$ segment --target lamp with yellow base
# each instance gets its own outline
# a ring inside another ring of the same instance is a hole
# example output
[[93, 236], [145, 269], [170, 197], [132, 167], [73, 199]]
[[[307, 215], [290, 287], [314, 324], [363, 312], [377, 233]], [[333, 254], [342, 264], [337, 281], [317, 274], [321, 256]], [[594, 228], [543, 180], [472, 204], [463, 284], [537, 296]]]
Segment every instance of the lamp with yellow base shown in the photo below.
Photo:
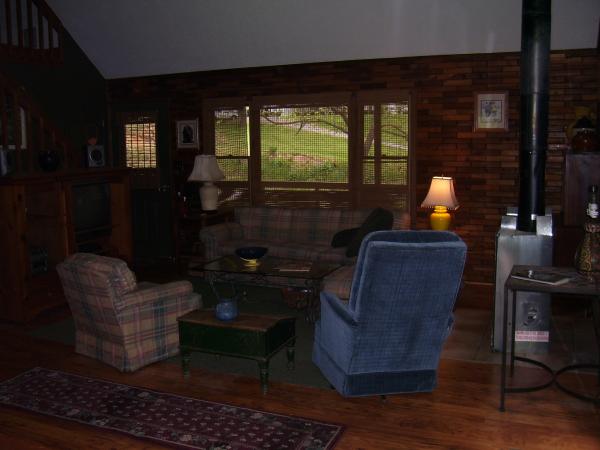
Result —
[[451, 221], [451, 217], [448, 209], [453, 210], [458, 209], [459, 205], [454, 190], [453, 181], [452, 177], [437, 176], [433, 177], [429, 191], [424, 201], [422, 202], [421, 207], [430, 208], [435, 208], [430, 217], [430, 225], [433, 230], [448, 230]]

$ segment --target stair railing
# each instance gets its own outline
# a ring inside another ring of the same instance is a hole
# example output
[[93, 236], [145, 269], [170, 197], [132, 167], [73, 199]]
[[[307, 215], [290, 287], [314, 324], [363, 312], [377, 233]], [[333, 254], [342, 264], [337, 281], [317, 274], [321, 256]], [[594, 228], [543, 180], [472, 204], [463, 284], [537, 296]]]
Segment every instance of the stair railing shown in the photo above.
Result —
[[51, 123], [37, 104], [25, 90], [11, 79], [0, 73], [0, 177], [9, 174], [22, 175], [38, 173], [42, 171], [39, 161], [39, 152], [50, 150], [57, 153], [60, 161], [60, 169], [62, 170], [77, 166], [76, 156], [71, 143], [56, 126]]
[[34, 62], [52, 64], [62, 62], [63, 54], [63, 27], [61, 22], [44, 0], [0, 0], [0, 55], [5, 58], [21, 62]]

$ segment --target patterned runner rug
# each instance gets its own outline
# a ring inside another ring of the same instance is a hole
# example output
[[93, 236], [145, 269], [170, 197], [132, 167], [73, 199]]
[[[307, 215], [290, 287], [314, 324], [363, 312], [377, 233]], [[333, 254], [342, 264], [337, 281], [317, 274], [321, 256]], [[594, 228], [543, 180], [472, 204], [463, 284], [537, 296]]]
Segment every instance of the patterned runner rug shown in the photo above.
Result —
[[37, 367], [0, 384], [0, 404], [8, 405], [101, 428], [113, 430], [183, 448], [219, 450], [285, 449], [306, 450], [332, 449], [343, 430], [342, 426], [300, 418], [189, 398]]

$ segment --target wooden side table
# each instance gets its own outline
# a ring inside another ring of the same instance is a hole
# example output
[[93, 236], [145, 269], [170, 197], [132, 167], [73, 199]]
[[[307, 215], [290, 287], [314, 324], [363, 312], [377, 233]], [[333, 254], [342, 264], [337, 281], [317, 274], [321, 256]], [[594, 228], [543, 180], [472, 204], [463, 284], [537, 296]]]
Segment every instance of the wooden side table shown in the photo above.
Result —
[[176, 256], [180, 270], [182, 272], [186, 270], [188, 261], [193, 258], [202, 258], [202, 254], [201, 249], [194, 248], [199, 245], [198, 232], [203, 228], [207, 226], [231, 221], [234, 217], [234, 212], [233, 208], [223, 208], [213, 212], [193, 212], [185, 216], [179, 216], [176, 222], [177, 229], [176, 232]]
[[294, 368], [295, 346], [295, 318], [278, 316], [241, 314], [234, 320], [226, 322], [215, 319], [214, 310], [197, 310], [188, 313], [178, 319], [179, 325], [179, 338], [183, 372], [185, 377], [189, 377], [189, 365], [191, 357], [191, 352], [196, 351], [228, 356], [252, 359], [258, 362], [261, 387], [263, 392], [267, 393], [269, 360], [285, 346], [287, 350], [288, 369]]
[[[527, 272], [528, 270], [548, 272], [570, 278], [567, 283], [556, 285], [548, 284], [515, 278], [509, 275], [504, 285], [504, 302], [502, 356], [500, 399], [500, 411], [505, 411], [505, 397], [507, 393], [528, 392], [542, 389], [555, 384], [566, 393], [583, 400], [600, 403], [600, 398], [587, 396], [571, 390], [560, 383], [558, 376], [567, 371], [585, 368], [598, 369], [598, 379], [600, 383], [600, 365], [596, 363], [571, 365], [567, 366], [555, 371], [548, 366], [538, 361], [528, 358], [516, 356], [515, 351], [516, 295], [518, 291], [540, 292], [551, 294], [564, 294], [586, 296], [593, 298], [592, 308], [597, 344], [600, 353], [600, 278], [590, 278], [580, 275], [574, 268], [568, 267], [536, 266], [519, 265], [512, 268], [511, 275], [517, 272]], [[514, 361], [517, 360], [538, 366], [549, 372], [551, 377], [548, 382], [543, 383], [533, 386], [508, 388], [506, 385], [507, 371], [509, 291], [512, 292], [512, 329], [510, 345], [511, 358], [510, 363], [510, 375], [514, 374]]]

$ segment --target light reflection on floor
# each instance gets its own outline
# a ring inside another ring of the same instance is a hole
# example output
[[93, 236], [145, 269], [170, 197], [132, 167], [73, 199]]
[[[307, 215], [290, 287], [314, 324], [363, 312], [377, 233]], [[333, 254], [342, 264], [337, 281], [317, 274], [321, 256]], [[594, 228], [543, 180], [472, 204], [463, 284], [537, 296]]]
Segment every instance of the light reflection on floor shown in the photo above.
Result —
[[[571, 364], [582, 363], [598, 363], [598, 351], [596, 337], [594, 332], [592, 319], [583, 308], [553, 313], [551, 320], [550, 339], [550, 348], [548, 352], [542, 353], [525, 353], [520, 355], [540, 360], [555, 369]], [[458, 307], [455, 312], [455, 326], [443, 349], [442, 358], [477, 361], [501, 364], [501, 352], [491, 351], [492, 325], [493, 318], [491, 310], [462, 307]]]

